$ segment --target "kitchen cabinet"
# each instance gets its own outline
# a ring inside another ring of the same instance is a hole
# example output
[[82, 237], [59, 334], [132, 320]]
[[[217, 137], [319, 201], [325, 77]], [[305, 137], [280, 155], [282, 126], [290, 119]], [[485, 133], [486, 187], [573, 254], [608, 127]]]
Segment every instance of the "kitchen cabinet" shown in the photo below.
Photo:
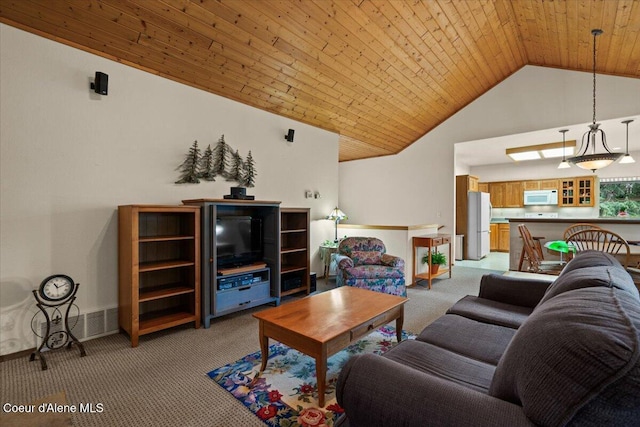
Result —
[[541, 180], [540, 183], [540, 189], [543, 190], [558, 190], [558, 180], [556, 179], [549, 179], [545, 180]]
[[[456, 177], [456, 224], [455, 231], [457, 235], [467, 235], [468, 198], [467, 193], [470, 191], [478, 191], [478, 178], [471, 175], [460, 175]], [[463, 250], [463, 259], [467, 259], [467, 245], [464, 245]]]
[[523, 191], [536, 190], [558, 190], [558, 179], [545, 179], [543, 180], [530, 180], [522, 181], [523, 185]]
[[502, 182], [498, 182], [494, 183], [489, 183], [490, 202], [494, 208], [498, 208], [505, 207], [505, 203], [506, 183]]
[[491, 223], [490, 226], [490, 251], [497, 251], [498, 249], [498, 236], [499, 232], [498, 230], [499, 228], [497, 223]]
[[490, 226], [490, 251], [505, 252], [509, 252], [509, 244], [510, 238], [509, 223], [491, 223]]
[[520, 181], [513, 181], [511, 182], [505, 182], [505, 188], [504, 203], [503, 207], [524, 207], [523, 194], [523, 183]]
[[499, 223], [498, 226], [498, 251], [503, 252], [509, 252], [510, 246], [510, 232], [509, 223]]
[[468, 191], [479, 191], [478, 187], [479, 181], [477, 177], [469, 175], [468, 178], [468, 187], [469, 187]]
[[595, 187], [596, 183], [594, 177], [578, 177], [576, 178], [568, 178], [560, 180], [561, 190], [558, 205], [562, 207], [572, 206], [579, 207], [593, 207], [595, 203]]
[[489, 193], [489, 184], [487, 183], [478, 183], [478, 191], [483, 192]]

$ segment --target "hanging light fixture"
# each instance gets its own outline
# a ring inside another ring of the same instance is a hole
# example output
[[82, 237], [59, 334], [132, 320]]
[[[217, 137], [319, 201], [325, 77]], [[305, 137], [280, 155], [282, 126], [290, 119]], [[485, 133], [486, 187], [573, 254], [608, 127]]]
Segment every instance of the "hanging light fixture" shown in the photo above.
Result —
[[622, 121], [622, 123], [627, 125], [626, 126], [626, 150], [625, 154], [622, 158], [619, 163], [624, 164], [635, 163], [635, 161], [631, 155], [630, 157], [628, 146], [628, 142], [629, 138], [628, 135], [628, 131], [629, 123], [633, 122], [635, 120], [631, 119], [630, 119]]
[[565, 154], [565, 148], [566, 150], [565, 143], [566, 145], [565, 136], [566, 132], [568, 132], [568, 129], [564, 129], [559, 131], [560, 132], [561, 132], [563, 136], [562, 153], [562, 160], [560, 164], [558, 165], [558, 169], [570, 168], [570, 166], [566, 159]]
[[[583, 169], [589, 169], [593, 171], [606, 167], [623, 155], [620, 153], [611, 153], [606, 142], [606, 136], [603, 130], [599, 128], [600, 124], [596, 122], [596, 37], [604, 32], [600, 29], [592, 29], [593, 41], [593, 121], [589, 126], [590, 130], [583, 135], [581, 145], [577, 156], [567, 160]], [[599, 134], [605, 152], [600, 153], [596, 153], [596, 139]]]

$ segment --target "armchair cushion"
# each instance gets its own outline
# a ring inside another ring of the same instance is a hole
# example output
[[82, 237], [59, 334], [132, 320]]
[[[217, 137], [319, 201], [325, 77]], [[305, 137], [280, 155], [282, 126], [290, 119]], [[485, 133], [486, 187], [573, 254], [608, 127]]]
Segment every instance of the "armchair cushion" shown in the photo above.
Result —
[[355, 266], [351, 268], [346, 268], [343, 272], [345, 279], [369, 279], [376, 280], [374, 279], [403, 278], [404, 274], [402, 270], [396, 268], [379, 265], [362, 265], [358, 266]]
[[382, 264], [400, 269], [404, 269], [405, 263], [403, 259], [397, 256], [395, 256], [387, 254], [382, 254], [381, 261]]
[[381, 264], [382, 253], [379, 251], [352, 251], [350, 256], [355, 266], [364, 265], [377, 265]]

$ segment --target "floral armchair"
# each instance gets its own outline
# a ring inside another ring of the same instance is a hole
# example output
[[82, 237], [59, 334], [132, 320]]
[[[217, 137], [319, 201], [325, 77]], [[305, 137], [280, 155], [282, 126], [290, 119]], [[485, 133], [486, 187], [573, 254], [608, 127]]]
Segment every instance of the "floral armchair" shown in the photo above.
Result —
[[368, 237], [349, 237], [340, 242], [336, 257], [337, 266], [338, 270], [336, 280], [338, 286], [347, 285], [400, 296], [406, 297], [406, 289], [404, 273], [404, 260], [396, 256], [388, 255], [384, 244], [380, 239]]

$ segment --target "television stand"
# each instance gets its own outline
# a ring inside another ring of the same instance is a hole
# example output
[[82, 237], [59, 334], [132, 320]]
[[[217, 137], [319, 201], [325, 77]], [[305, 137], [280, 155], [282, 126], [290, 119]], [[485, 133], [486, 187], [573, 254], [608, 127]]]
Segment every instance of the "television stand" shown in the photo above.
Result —
[[266, 263], [262, 262], [257, 262], [259, 263], [255, 263], [242, 266], [226, 268], [218, 270], [218, 275], [222, 276], [246, 272], [250, 272], [252, 271], [261, 269], [266, 267]]

